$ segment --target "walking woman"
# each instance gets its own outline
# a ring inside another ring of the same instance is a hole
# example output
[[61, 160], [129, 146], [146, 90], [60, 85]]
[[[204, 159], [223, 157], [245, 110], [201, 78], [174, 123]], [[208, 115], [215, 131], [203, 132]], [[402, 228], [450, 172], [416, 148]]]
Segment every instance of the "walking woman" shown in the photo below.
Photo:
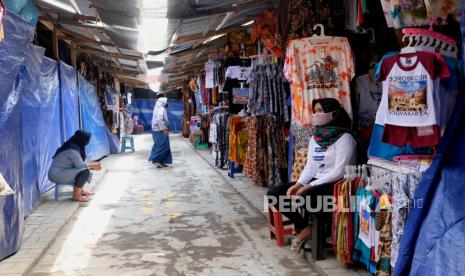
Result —
[[[305, 167], [298, 180], [294, 185], [290, 184], [283, 184], [270, 188], [267, 194], [270, 197], [283, 204], [293, 198], [300, 197], [304, 202], [304, 206], [310, 205], [312, 210], [316, 210], [317, 197], [322, 196], [329, 196], [333, 194], [333, 184], [343, 178], [346, 166], [355, 164], [356, 142], [350, 133], [351, 123], [351, 119], [345, 110], [335, 98], [325, 98], [312, 101], [312, 107], [314, 112], [313, 121], [315, 128], [308, 146], [308, 155]], [[312, 234], [312, 228], [308, 221], [295, 210], [286, 211], [278, 203], [276, 208], [293, 222], [299, 233], [292, 243], [291, 250], [297, 250]], [[278, 201], [281, 196], [284, 200]]]
[[154, 142], [149, 160], [159, 168], [167, 167], [168, 164], [172, 164], [172, 156], [170, 148], [169, 135], [169, 124], [167, 112], [168, 105], [166, 97], [160, 97], [156, 102], [153, 113], [152, 122], [152, 134]]
[[86, 156], [85, 149], [91, 138], [91, 134], [81, 130], [77, 130], [75, 134], [58, 149], [53, 157], [52, 163], [48, 173], [49, 180], [55, 183], [65, 185], [74, 185], [72, 200], [80, 202], [86, 202], [90, 199], [86, 198], [94, 193], [85, 191], [83, 188], [86, 182], [90, 182], [91, 178], [91, 173], [88, 169], [97, 170], [101, 170], [101, 165], [97, 162], [92, 162], [88, 164], [85, 163]]

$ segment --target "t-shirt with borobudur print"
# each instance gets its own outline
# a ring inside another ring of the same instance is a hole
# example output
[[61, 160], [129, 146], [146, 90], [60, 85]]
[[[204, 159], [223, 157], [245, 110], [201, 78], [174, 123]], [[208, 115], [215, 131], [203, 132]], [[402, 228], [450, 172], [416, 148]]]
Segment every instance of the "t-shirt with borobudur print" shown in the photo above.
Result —
[[352, 118], [352, 109], [350, 95], [350, 82], [354, 76], [354, 64], [352, 52], [347, 38], [343, 37], [325, 36], [326, 37], [307, 38], [299, 39], [290, 41], [287, 50], [284, 71], [286, 78], [291, 83], [292, 97], [292, 106], [293, 122], [302, 125], [311, 125], [312, 121], [312, 102], [314, 99], [327, 98], [333, 98], [337, 99], [349, 114]]
[[396, 126], [411, 127], [420, 127], [436, 125], [437, 123], [436, 111], [434, 99], [434, 93], [439, 93], [439, 79], [448, 77], [450, 73], [447, 65], [441, 56], [428, 52], [423, 52], [419, 51], [415, 53], [403, 54], [397, 54], [383, 59], [378, 80], [383, 82], [383, 93], [381, 103], [376, 115], [376, 124], [384, 125], [388, 124]]

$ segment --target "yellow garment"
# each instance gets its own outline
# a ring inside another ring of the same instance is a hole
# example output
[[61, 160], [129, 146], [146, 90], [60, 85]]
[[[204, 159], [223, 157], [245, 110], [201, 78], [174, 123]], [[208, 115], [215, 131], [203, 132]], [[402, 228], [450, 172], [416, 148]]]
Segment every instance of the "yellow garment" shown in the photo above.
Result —
[[237, 160], [236, 162], [240, 164], [244, 164], [246, 157], [248, 143], [249, 135], [249, 131], [246, 129], [239, 131], [237, 135]]
[[304, 148], [299, 150], [295, 153], [295, 156], [292, 174], [291, 178], [291, 182], [297, 182], [300, 176], [303, 171], [307, 161], [307, 158], [308, 148]]
[[239, 137], [238, 134], [245, 126], [245, 124], [243, 120], [243, 117], [239, 116], [233, 116], [228, 119], [229, 136], [229, 160], [241, 164], [244, 162], [243, 159], [238, 158], [238, 141]]

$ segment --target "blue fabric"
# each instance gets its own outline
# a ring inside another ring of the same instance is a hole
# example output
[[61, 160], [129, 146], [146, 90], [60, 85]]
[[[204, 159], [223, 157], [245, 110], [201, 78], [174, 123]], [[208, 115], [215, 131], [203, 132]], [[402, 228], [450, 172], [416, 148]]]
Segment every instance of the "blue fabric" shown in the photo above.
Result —
[[[398, 260], [393, 274], [399, 276], [408, 275], [462, 275], [465, 270], [465, 258], [463, 254], [465, 250], [465, 187], [462, 182], [465, 177], [465, 144], [463, 140], [465, 136], [465, 93], [461, 91], [451, 119], [435, 156], [432, 166], [425, 172], [414, 197], [415, 202], [421, 201], [421, 207], [415, 203], [408, 216], [401, 241]], [[465, 2], [462, 2], [462, 38], [465, 38]]]
[[369, 157], [375, 157], [384, 159], [389, 160], [393, 160], [394, 157], [400, 155], [428, 155], [432, 154], [432, 150], [430, 147], [424, 148], [415, 148], [409, 145], [403, 147], [399, 147], [388, 144], [382, 142], [382, 137], [384, 129], [384, 126], [375, 124], [373, 130], [372, 136], [368, 152]]
[[120, 149], [120, 142], [117, 136], [110, 131], [107, 126], [107, 128], [106, 128], [108, 140], [111, 154], [114, 154], [119, 153]]
[[8, 10], [15, 13], [21, 17], [25, 20], [34, 25], [38, 24], [37, 23], [38, 17], [38, 10], [36, 6], [33, 2], [33, 0], [4, 0], [5, 4]]
[[155, 100], [153, 99], [132, 99], [131, 106], [132, 104], [133, 110], [133, 116], [138, 116], [138, 122], [139, 124], [144, 126], [144, 130], [151, 130], [151, 124], [153, 111], [155, 104]]
[[[133, 99], [131, 104], [133, 108], [133, 116], [138, 116], [139, 120], [139, 124], [143, 125], [145, 130], [151, 130], [151, 127], [153, 111], [156, 102], [152, 99]], [[181, 131], [182, 127], [182, 123], [184, 111], [184, 107], [182, 101], [168, 98], [168, 119], [170, 123], [169, 128], [171, 132], [177, 132]]]
[[79, 95], [81, 111], [82, 125], [82, 130], [86, 131], [91, 133], [91, 138], [89, 143], [86, 147], [86, 160], [98, 160], [105, 156], [110, 154], [110, 147], [108, 139], [107, 128], [99, 102], [96, 90], [96, 88], [83, 77], [79, 74]]
[[[24, 213], [23, 202], [22, 171], [21, 143], [22, 139], [21, 126], [21, 114], [20, 97], [26, 73], [23, 63], [25, 59], [35, 26], [23, 20], [18, 16], [10, 12], [5, 16], [3, 20], [5, 35], [5, 40], [0, 43], [0, 133], [1, 140], [0, 147], [0, 171], [9, 185], [14, 190], [15, 194], [7, 196], [0, 196], [0, 260], [14, 253], [19, 249], [24, 229]], [[19, 75], [20, 68], [22, 69]]]
[[75, 131], [79, 129], [79, 110], [78, 91], [76, 70], [72, 67], [60, 61], [59, 67], [60, 83], [61, 107], [61, 111], [63, 115], [63, 122], [62, 131], [63, 143], [67, 140], [73, 135]]
[[169, 136], [164, 135], [162, 131], [153, 131], [152, 134], [153, 140], [154, 142], [149, 159], [149, 161], [153, 163], [172, 164], [172, 156], [170, 148]]
[[38, 183], [38, 171], [37, 148], [40, 147], [45, 137], [38, 137], [38, 130], [41, 125], [37, 122], [38, 117], [41, 112], [41, 105], [39, 91], [39, 83], [41, 75], [41, 65], [44, 57], [45, 49], [31, 44], [30, 46], [20, 74], [22, 78], [20, 91], [21, 105], [22, 158], [23, 177], [22, 182], [24, 195], [23, 199], [25, 216], [30, 213], [34, 204], [38, 201], [40, 194]]
[[40, 111], [36, 120], [40, 122], [47, 122], [40, 125], [37, 129], [37, 137], [43, 137], [39, 142], [40, 146], [36, 147], [36, 156], [38, 167], [38, 185], [40, 193], [44, 193], [55, 185], [48, 180], [48, 170], [52, 162], [52, 158], [57, 148], [61, 146], [63, 140], [61, 127], [62, 125], [62, 119], [60, 111], [60, 97], [59, 84], [58, 63], [52, 59], [44, 58], [42, 63], [40, 84], [39, 82]]

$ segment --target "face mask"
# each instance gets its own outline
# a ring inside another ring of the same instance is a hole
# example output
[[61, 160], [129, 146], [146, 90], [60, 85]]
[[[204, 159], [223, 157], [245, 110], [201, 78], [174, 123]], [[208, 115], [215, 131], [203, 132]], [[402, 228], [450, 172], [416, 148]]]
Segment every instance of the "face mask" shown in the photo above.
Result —
[[333, 120], [333, 115], [332, 117], [333, 112], [328, 112], [330, 113], [317, 113], [313, 114], [313, 121], [314, 125], [319, 126], [327, 125], [328, 124]]

